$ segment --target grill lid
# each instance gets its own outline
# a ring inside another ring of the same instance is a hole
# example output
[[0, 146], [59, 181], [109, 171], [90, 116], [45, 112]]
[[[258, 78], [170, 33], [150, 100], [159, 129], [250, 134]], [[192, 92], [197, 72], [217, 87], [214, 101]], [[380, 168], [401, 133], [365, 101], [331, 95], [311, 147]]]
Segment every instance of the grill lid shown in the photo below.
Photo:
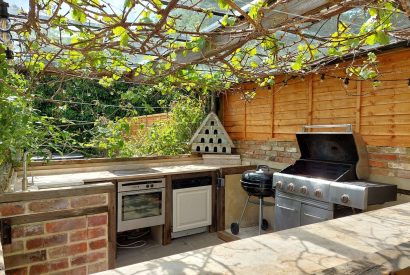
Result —
[[252, 183], [260, 183], [272, 185], [272, 181], [273, 173], [276, 172], [266, 165], [258, 165], [255, 170], [249, 170], [245, 171], [242, 175], [242, 181]]
[[[297, 141], [301, 152], [301, 159], [334, 162], [349, 163], [354, 164], [358, 162], [359, 156], [354, 136], [349, 126], [351, 125], [325, 125], [321, 126], [313, 125], [311, 126], [305, 126], [302, 131], [296, 134]], [[346, 132], [306, 132], [306, 129], [319, 127], [324, 128], [334, 128], [335, 126], [348, 128]]]

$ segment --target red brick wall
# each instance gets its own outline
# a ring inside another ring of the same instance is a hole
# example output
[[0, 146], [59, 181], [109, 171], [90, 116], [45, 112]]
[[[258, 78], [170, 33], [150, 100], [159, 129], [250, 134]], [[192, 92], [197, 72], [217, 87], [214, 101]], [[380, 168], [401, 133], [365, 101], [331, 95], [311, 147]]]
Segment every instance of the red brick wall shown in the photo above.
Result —
[[[108, 212], [99, 214], [60, 219], [56, 219], [40, 222], [12, 226], [12, 244], [3, 245], [4, 258], [6, 270], [6, 274], [39, 274], [55, 272], [59, 274], [73, 274], [77, 275], [94, 273], [108, 269]], [[108, 193], [84, 196], [59, 198], [52, 199], [6, 203], [0, 204], [0, 217], [32, 214], [47, 213], [58, 210], [79, 209], [83, 208], [108, 205]]]
[[[410, 179], [410, 147], [394, 147], [372, 146], [367, 146], [369, 160], [370, 176], [374, 178], [378, 178], [380, 181], [391, 182], [389, 179], [395, 178], [404, 182]], [[279, 164], [290, 164], [300, 157], [298, 146], [296, 142], [288, 141], [280, 141], [269, 140], [265, 141], [235, 141], [236, 149], [236, 153], [239, 153], [243, 158], [261, 160], [269, 162], [274, 162]], [[398, 187], [410, 190], [410, 181], [407, 187], [403, 185]]]
[[286, 163], [290, 164], [300, 157], [300, 154], [297, 143], [292, 141], [280, 141], [269, 140], [265, 141], [235, 141], [236, 148], [236, 152], [240, 154], [244, 158], [256, 159], [274, 162], [281, 163]]

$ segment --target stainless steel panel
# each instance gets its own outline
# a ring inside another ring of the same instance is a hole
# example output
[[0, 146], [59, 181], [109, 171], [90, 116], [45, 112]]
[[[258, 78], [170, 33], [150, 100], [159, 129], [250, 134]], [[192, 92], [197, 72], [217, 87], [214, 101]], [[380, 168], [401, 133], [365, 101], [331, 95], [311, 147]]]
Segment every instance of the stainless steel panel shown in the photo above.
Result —
[[367, 208], [367, 198], [368, 194], [366, 186], [362, 186], [349, 184], [344, 182], [333, 182], [330, 187], [330, 202], [337, 204], [351, 207], [361, 209], [363, 210]]
[[280, 194], [276, 193], [275, 202], [275, 208], [274, 231], [278, 231], [300, 226], [300, 214], [301, 202], [281, 196]]
[[[321, 179], [305, 177], [279, 173], [275, 173], [273, 177], [273, 184], [276, 189], [287, 193], [309, 198], [320, 201], [329, 202], [329, 192], [331, 181]], [[291, 182], [293, 186], [293, 191], [289, 187]], [[278, 182], [281, 182], [280, 186], [278, 186]], [[306, 192], [302, 191], [306, 188]], [[320, 195], [318, 195], [318, 191], [320, 191]]]
[[118, 192], [122, 192], [135, 191], [141, 190], [152, 189], [165, 188], [165, 178], [156, 178], [152, 179], [136, 180], [118, 182]]
[[331, 211], [315, 206], [302, 203], [301, 208], [301, 225], [306, 225], [319, 222], [325, 221], [333, 218], [333, 211]]

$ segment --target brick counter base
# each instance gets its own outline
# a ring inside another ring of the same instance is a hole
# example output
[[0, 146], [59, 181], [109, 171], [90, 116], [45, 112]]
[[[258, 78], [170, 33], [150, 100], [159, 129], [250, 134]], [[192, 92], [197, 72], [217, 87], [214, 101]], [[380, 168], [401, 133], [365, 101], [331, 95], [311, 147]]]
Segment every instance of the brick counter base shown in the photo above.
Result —
[[[99, 214], [80, 216], [12, 226], [12, 243], [8, 245], [3, 245], [4, 260], [7, 274], [73, 274], [78, 275], [94, 273], [108, 269], [108, 212]], [[6, 203], [0, 204], [0, 216], [15, 216], [20, 214], [43, 213], [58, 210], [85, 208], [91, 206], [102, 206], [107, 205], [107, 194], [97, 194], [99, 195], [83, 196], [36, 201]]]

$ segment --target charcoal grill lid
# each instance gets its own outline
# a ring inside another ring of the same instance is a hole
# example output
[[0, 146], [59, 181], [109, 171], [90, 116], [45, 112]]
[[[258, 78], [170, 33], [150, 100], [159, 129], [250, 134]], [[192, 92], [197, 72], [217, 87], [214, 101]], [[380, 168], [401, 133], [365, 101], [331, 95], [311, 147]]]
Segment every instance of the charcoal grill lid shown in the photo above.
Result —
[[334, 133], [306, 132], [296, 133], [297, 140], [301, 154], [301, 159], [335, 162], [350, 163], [355, 164], [359, 159], [355, 141], [352, 133]]
[[245, 171], [242, 175], [242, 181], [258, 183], [257, 182], [269, 183], [268, 184], [272, 182], [273, 174], [275, 171], [266, 165], [258, 165], [255, 170], [249, 170]]

